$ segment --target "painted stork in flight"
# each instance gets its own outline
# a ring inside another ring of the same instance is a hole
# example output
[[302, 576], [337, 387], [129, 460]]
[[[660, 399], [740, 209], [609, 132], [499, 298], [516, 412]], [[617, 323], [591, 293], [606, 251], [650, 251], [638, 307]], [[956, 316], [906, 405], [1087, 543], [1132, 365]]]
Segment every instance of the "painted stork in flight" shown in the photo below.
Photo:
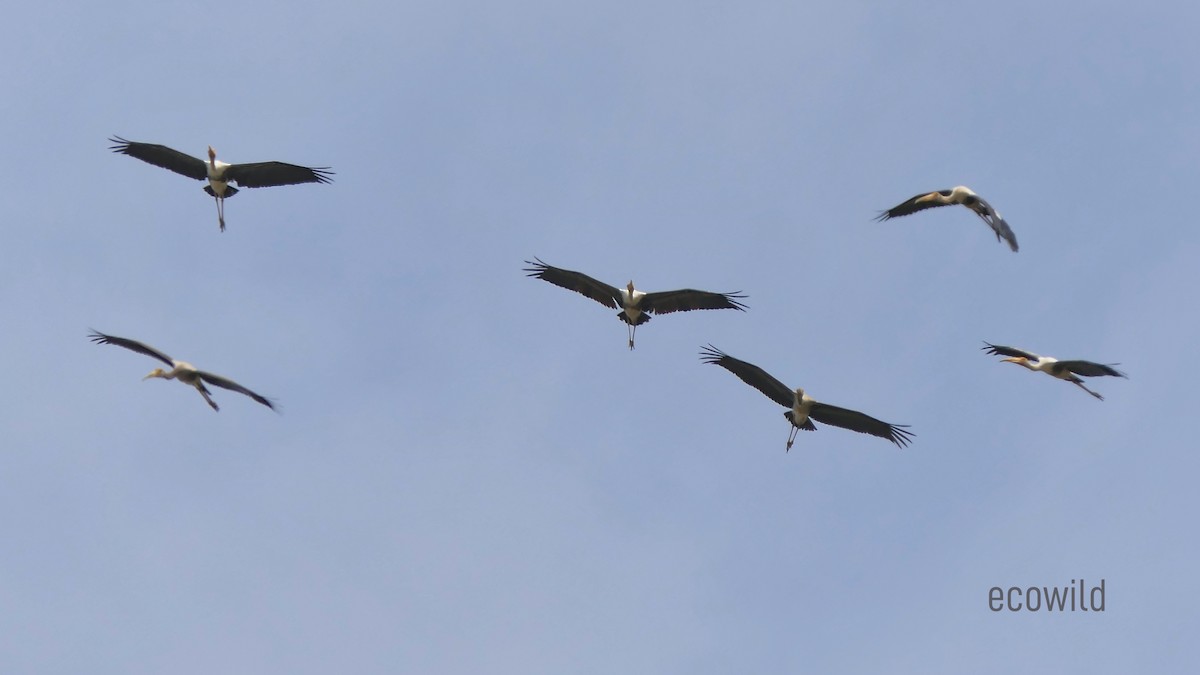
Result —
[[863, 413], [819, 402], [808, 396], [802, 388], [790, 390], [787, 386], [757, 366], [725, 354], [709, 344], [701, 353], [702, 361], [724, 368], [777, 403], [789, 409], [784, 414], [792, 426], [786, 448], [790, 451], [799, 430], [816, 431], [813, 420], [838, 427], [883, 438], [892, 442], [899, 447], [905, 447], [915, 434], [907, 430], [908, 425], [890, 424], [871, 417]]
[[535, 257], [536, 262], [524, 261], [532, 267], [523, 269], [529, 276], [544, 280], [557, 286], [577, 292], [610, 308], [621, 309], [616, 316], [627, 324], [629, 349], [633, 350], [636, 327], [650, 320], [650, 314], [664, 314], [681, 311], [723, 309], [734, 309], [745, 312], [746, 306], [737, 300], [747, 297], [738, 292], [720, 293], [688, 289], [649, 293], [635, 290], [632, 279], [623, 290], [611, 286], [581, 273], [549, 266]]
[[158, 359], [172, 368], [168, 371], [157, 368], [144, 377], [143, 380], [152, 378], [173, 379], [194, 387], [214, 411], [219, 411], [218, 404], [211, 399], [209, 390], [205, 387], [205, 383], [244, 394], [273, 410], [276, 408], [270, 400], [226, 378], [197, 369], [189, 363], [175, 360], [162, 352], [135, 340], [112, 336], [94, 331], [88, 336], [95, 344], [110, 344], [122, 347]]
[[215, 150], [209, 145], [207, 162], [162, 145], [127, 141], [119, 136], [108, 139], [115, 144], [111, 148], [114, 152], [125, 154], [190, 178], [209, 181], [204, 189], [216, 202], [220, 230], [224, 232], [225, 226], [223, 211], [224, 200], [239, 192], [229, 183], [236, 181], [239, 186], [245, 188], [267, 187], [307, 183], [329, 183], [333, 174], [328, 167], [311, 168], [276, 161], [236, 164], [229, 164], [217, 160]]
[[993, 355], [1010, 357], [1002, 359], [1002, 362], [1014, 363], [1030, 370], [1042, 372], [1057, 378], [1073, 383], [1099, 400], [1105, 400], [1102, 395], [1087, 388], [1079, 377], [1114, 376], [1128, 379], [1127, 375], [1111, 367], [1118, 364], [1103, 364], [1081, 360], [1071, 360], [1061, 361], [1052, 357], [1043, 356], [1011, 347], [994, 345], [985, 342], [981, 349]]
[[893, 218], [909, 215], [927, 209], [956, 204], [961, 204], [976, 213], [995, 233], [998, 241], [1004, 238], [1013, 252], [1018, 252], [1018, 245], [1015, 235], [1007, 223], [989, 203], [966, 186], [956, 186], [955, 188], [919, 194], [896, 206], [880, 213], [876, 220], [880, 222]]

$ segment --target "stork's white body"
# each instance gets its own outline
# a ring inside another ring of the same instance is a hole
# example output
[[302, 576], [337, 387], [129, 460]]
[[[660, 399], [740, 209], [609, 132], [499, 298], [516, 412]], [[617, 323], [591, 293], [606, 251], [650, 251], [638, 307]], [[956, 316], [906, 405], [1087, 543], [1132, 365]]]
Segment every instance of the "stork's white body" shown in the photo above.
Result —
[[188, 362], [180, 361], [176, 360], [172, 370], [164, 373], [161, 377], [165, 379], [173, 379], [177, 378], [182, 381], [186, 381], [187, 377], [196, 373], [198, 369]]
[[650, 316], [644, 313], [640, 307], [642, 300], [646, 293], [635, 289], [631, 279], [626, 288], [620, 289], [622, 312], [620, 317], [627, 323], [629, 349], [633, 349], [637, 326], [649, 320]]
[[1026, 362], [1026, 367], [1032, 370], [1039, 371], [1060, 379], [1071, 381], [1076, 378], [1070, 371], [1054, 372], [1051, 367], [1058, 362], [1058, 358], [1042, 356], [1035, 362]]
[[933, 192], [929, 197], [932, 201], [939, 198], [944, 202], [950, 204], [956, 204], [963, 205], [967, 203], [970, 197], [978, 197], [972, 190], [965, 186], [960, 185], [951, 189], [950, 195], [942, 198], [941, 195]]
[[797, 388], [794, 392], [793, 406], [790, 414], [785, 414], [793, 426], [790, 432], [786, 448], [790, 450], [800, 429], [812, 430], [814, 427], [809, 418], [815, 400], [807, 395], [802, 388]]
[[638, 323], [638, 317], [642, 314], [642, 310], [638, 308], [641, 300], [647, 293], [635, 289], [631, 280], [626, 288], [620, 290], [622, 306], [626, 314], [635, 325]]
[[159, 368], [154, 370], [142, 379], [159, 378], [169, 380], [175, 379], [196, 389], [213, 410], [219, 410], [219, 406], [214, 402], [205, 386], [197, 368], [188, 362], [172, 360], [173, 366], [169, 372]]
[[217, 197], [222, 198], [225, 196], [228, 186], [228, 181], [224, 177], [226, 169], [231, 165], [215, 159], [215, 155], [210, 147], [210, 160], [206, 165], [208, 180], [210, 186]]
[[208, 150], [209, 161], [205, 165], [209, 186], [209, 193], [214, 197], [217, 209], [220, 232], [225, 230], [225, 224], [223, 212], [224, 199], [228, 196], [232, 196], [239, 191], [229, 185], [229, 180], [225, 177], [226, 171], [231, 165], [217, 160], [215, 150], [209, 145]]
[[803, 428], [808, 421], [810, 411], [815, 400], [807, 396], [802, 388], [797, 388], [794, 393], [795, 397], [792, 410], [792, 416], [791, 420], [793, 425], [799, 428]]

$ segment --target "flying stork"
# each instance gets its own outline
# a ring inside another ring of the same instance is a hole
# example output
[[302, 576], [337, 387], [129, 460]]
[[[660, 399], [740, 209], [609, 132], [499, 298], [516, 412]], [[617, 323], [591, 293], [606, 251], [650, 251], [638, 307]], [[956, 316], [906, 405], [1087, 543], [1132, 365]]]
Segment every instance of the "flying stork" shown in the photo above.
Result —
[[919, 194], [896, 206], [880, 213], [876, 220], [882, 222], [889, 219], [908, 215], [927, 209], [949, 205], [960, 204], [975, 212], [995, 233], [998, 241], [1004, 238], [1013, 252], [1019, 251], [1015, 235], [1007, 223], [995, 209], [984, 199], [967, 187], [962, 185], [949, 189]]
[[219, 411], [218, 404], [211, 399], [209, 390], [205, 387], [205, 383], [244, 394], [274, 411], [275, 407], [270, 400], [226, 378], [214, 374], [199, 370], [189, 363], [173, 359], [164, 353], [145, 344], [134, 340], [107, 335], [93, 330], [89, 337], [95, 344], [109, 344], [119, 346], [158, 359], [172, 368], [169, 372], [157, 367], [142, 379], [159, 378], [168, 380], [175, 379], [183, 383], [194, 387], [214, 411]]
[[757, 366], [730, 356], [709, 344], [701, 353], [702, 361], [724, 368], [777, 403], [789, 409], [784, 414], [792, 426], [786, 448], [790, 451], [799, 430], [816, 431], [813, 420], [838, 427], [883, 438], [892, 442], [899, 447], [905, 447], [915, 434], [907, 430], [908, 425], [890, 424], [871, 417], [863, 413], [819, 402], [808, 396], [802, 388], [791, 390], [781, 382]]
[[115, 144], [111, 148], [114, 152], [125, 154], [190, 178], [209, 181], [204, 189], [216, 202], [220, 230], [224, 232], [225, 224], [223, 213], [224, 200], [240, 191], [229, 183], [235, 181], [242, 188], [268, 187], [306, 183], [330, 183], [333, 172], [327, 167], [311, 168], [276, 161], [236, 164], [229, 164], [217, 160], [215, 150], [209, 145], [207, 162], [162, 145], [127, 141], [119, 136], [108, 139]]
[[1033, 371], [1039, 371], [1060, 379], [1073, 383], [1099, 400], [1105, 400], [1102, 395], [1087, 388], [1079, 377], [1114, 376], [1128, 379], [1127, 375], [1111, 367], [1118, 364], [1103, 364], [1081, 360], [1069, 360], [1061, 361], [1052, 357], [1043, 356], [1011, 347], [994, 345], [985, 342], [982, 349], [992, 355], [1007, 356], [1002, 361], [1016, 364]]
[[529, 276], [544, 280], [557, 286], [577, 292], [610, 308], [619, 308], [618, 318], [627, 324], [629, 349], [633, 350], [636, 327], [650, 320], [650, 314], [665, 314], [680, 311], [722, 309], [733, 309], [744, 311], [747, 306], [738, 301], [746, 297], [739, 292], [719, 293], [688, 289], [651, 293], [635, 290], [632, 279], [624, 289], [618, 289], [581, 273], [549, 266], [535, 257], [536, 262], [524, 261], [532, 267], [523, 269]]

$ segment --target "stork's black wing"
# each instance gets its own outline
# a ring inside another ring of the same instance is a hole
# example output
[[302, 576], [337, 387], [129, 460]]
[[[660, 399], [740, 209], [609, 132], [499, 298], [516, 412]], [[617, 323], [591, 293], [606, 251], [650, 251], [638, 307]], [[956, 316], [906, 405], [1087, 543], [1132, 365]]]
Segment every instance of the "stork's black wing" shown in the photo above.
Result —
[[899, 447], [905, 447], [911, 440], [914, 434], [906, 430], [908, 425], [897, 425], [884, 422], [860, 412], [818, 402], [814, 402], [808, 415], [818, 422], [886, 439], [894, 443]]
[[174, 362], [169, 356], [162, 352], [143, 343], [129, 339], [107, 335], [94, 330], [88, 337], [96, 344], [109, 344], [123, 347], [130, 350], [158, 359], [170, 367], [174, 367]]
[[1053, 368], [1063, 368], [1077, 375], [1088, 377], [1103, 376], [1128, 377], [1124, 374], [1111, 366], [1120, 364], [1103, 364], [1080, 360], [1068, 360], [1057, 362]]
[[942, 190], [933, 192], [921, 193], [890, 209], [881, 212], [875, 219], [880, 222], [885, 221], [889, 219], [908, 215], [932, 208], [950, 205], [950, 204], [930, 198], [925, 201], [918, 201], [936, 194], [947, 196], [951, 195], [952, 190]]
[[205, 382], [214, 386], [241, 393], [250, 397], [256, 401], [274, 410], [274, 406], [270, 400], [226, 378], [207, 372], [201, 371], [197, 371], [197, 375]]
[[720, 293], [703, 291], [691, 289], [681, 289], [672, 291], [648, 293], [641, 299], [640, 309], [656, 314], [663, 314], [680, 311], [724, 309], [736, 309], [744, 312], [747, 306], [737, 301], [746, 297], [738, 292], [730, 293]]
[[1000, 215], [987, 201], [980, 197], [976, 196], [979, 206], [983, 208], [984, 213], [976, 212], [980, 217], [995, 233], [998, 240], [1003, 239], [1007, 242], [1013, 252], [1018, 252], [1018, 244], [1014, 233], [1006, 222]]
[[125, 154], [156, 166], [167, 169], [184, 176], [198, 180], [205, 180], [207, 176], [206, 164], [203, 160], [172, 149], [163, 145], [127, 141], [119, 136], [108, 139], [115, 144], [110, 149], [118, 153]]
[[240, 187], [256, 188], [307, 183], [330, 183], [333, 172], [327, 167], [310, 168], [276, 161], [254, 163], [234, 164], [225, 169], [225, 179], [236, 181]]
[[1041, 356], [1036, 354], [1011, 347], [994, 345], [984, 342], [986, 346], [981, 348], [990, 354], [995, 355], [1011, 357], [1024, 357], [1033, 361], [1041, 360]]
[[524, 261], [532, 267], [523, 269], [529, 276], [544, 280], [557, 286], [577, 292], [608, 307], [616, 309], [621, 307], [620, 301], [621, 297], [620, 292], [614, 287], [599, 281], [582, 273], [549, 266], [535, 257], [536, 262]]
[[724, 368], [735, 375], [744, 382], [755, 388], [780, 405], [790, 409], [794, 406], [795, 393], [781, 382], [757, 366], [728, 355], [711, 345], [702, 348], [701, 356], [704, 363], [714, 364]]

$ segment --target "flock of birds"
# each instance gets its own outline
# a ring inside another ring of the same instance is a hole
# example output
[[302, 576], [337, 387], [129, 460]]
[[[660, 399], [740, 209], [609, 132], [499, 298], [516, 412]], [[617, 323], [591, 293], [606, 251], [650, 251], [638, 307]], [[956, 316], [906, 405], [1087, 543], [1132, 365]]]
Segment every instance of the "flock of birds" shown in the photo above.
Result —
[[[108, 139], [114, 144], [110, 149], [196, 180], [206, 180], [205, 191], [215, 199], [220, 232], [225, 230], [224, 200], [240, 191], [229, 183], [236, 182], [240, 188], [268, 187], [308, 183], [330, 183], [333, 172], [327, 167], [311, 168], [275, 161], [235, 164], [217, 161], [215, 149], [208, 147], [208, 162], [163, 145], [128, 141], [119, 137]], [[173, 359], [163, 352], [139, 341], [105, 334], [94, 330], [90, 336], [94, 343], [115, 345], [152, 357], [170, 366], [170, 371], [157, 368], [142, 379], [173, 379], [195, 388], [213, 410], [218, 412], [219, 406], [212, 398], [206, 384], [241, 393], [274, 410], [275, 406], [271, 400], [227, 378], [200, 370], [188, 362]]]
[[[580, 272], [554, 267], [535, 258], [524, 271], [530, 276], [581, 294], [612, 309], [620, 309], [616, 316], [628, 327], [628, 347], [633, 350], [636, 327], [649, 321], [650, 315], [695, 310], [733, 309], [744, 312], [747, 308], [741, 301], [747, 297], [739, 292], [723, 293], [690, 289], [656, 292], [637, 291], [631, 279], [624, 289], [612, 286]], [[885, 439], [903, 448], [915, 437], [906, 425], [887, 423], [861, 412], [820, 402], [812, 398], [801, 388], [791, 389], [758, 366], [731, 356], [709, 344], [701, 350], [701, 361], [724, 368], [780, 405], [789, 409], [783, 414], [792, 426], [785, 449], [790, 450], [800, 430], [816, 431], [813, 421]], [[942, 206], [961, 205], [973, 211], [1015, 253], [1019, 248], [1015, 234], [1005, 220], [987, 201], [965, 186], [919, 194], [878, 215], [879, 222]], [[1101, 401], [1102, 396], [1084, 385], [1081, 377], [1110, 376], [1127, 377], [1109, 365], [1080, 360], [1061, 360], [1010, 347], [985, 343], [984, 349], [991, 354], [1009, 357], [1003, 360], [1071, 382]]]
[[[238, 164], [217, 161], [215, 150], [209, 145], [207, 162], [162, 145], [129, 141], [114, 136], [112, 150], [193, 179], [207, 181], [204, 190], [216, 201], [219, 229], [225, 231], [224, 200], [242, 189], [310, 183], [330, 183], [333, 172], [327, 167], [307, 167], [275, 161]], [[535, 258], [524, 271], [530, 276], [579, 293], [611, 309], [619, 309], [617, 317], [628, 326], [628, 347], [633, 350], [636, 328], [650, 320], [651, 316], [683, 311], [727, 309], [746, 311], [741, 292], [722, 293], [689, 289], [654, 292], [638, 291], [631, 280], [624, 288], [612, 286], [579, 272], [553, 267]], [[814, 421], [885, 439], [903, 448], [915, 437], [906, 425], [887, 423], [857, 411], [816, 401], [801, 388], [792, 389], [759, 367], [728, 355], [710, 344], [701, 351], [701, 361], [724, 368], [788, 410], [784, 414], [791, 426], [786, 448], [790, 450], [800, 430], [815, 431]], [[214, 411], [219, 410], [205, 384], [241, 393], [274, 410], [272, 401], [227, 378], [204, 371], [138, 341], [93, 331], [90, 337], [94, 343], [115, 345], [157, 359], [170, 367], [170, 371], [158, 367], [143, 378], [174, 379], [195, 388]], [[965, 186], [922, 193], [880, 213], [878, 222], [942, 206], [961, 205], [975, 213], [1014, 252], [1019, 251], [1016, 237], [1006, 221], [987, 201]], [[985, 343], [984, 350], [993, 355], [1007, 357], [1002, 360], [1073, 383], [1100, 401], [1103, 397], [1085, 385], [1081, 377], [1127, 376], [1109, 365], [1082, 360], [1060, 360], [1011, 347]]]

